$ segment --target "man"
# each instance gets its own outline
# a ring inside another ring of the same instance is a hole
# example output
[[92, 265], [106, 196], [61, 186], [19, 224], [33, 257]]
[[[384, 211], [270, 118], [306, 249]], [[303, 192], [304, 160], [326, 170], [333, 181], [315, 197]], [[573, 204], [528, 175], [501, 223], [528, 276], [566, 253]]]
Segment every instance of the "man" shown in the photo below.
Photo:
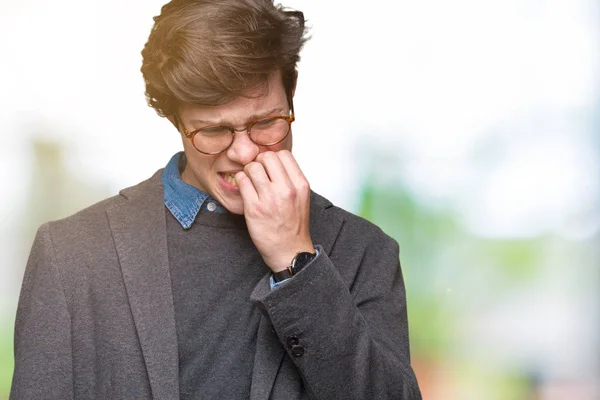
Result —
[[396, 243], [373, 225], [338, 208], [312, 191], [291, 152], [297, 60], [305, 40], [304, 15], [274, 6], [271, 0], [174, 0], [162, 7], [143, 52], [143, 72], [149, 104], [172, 122], [181, 135], [184, 149], [153, 177], [68, 218], [42, 225], [36, 237], [24, 277], [16, 322], [15, 367], [11, 399], [31, 399], [417, 399], [421, 397], [410, 363], [405, 296]]

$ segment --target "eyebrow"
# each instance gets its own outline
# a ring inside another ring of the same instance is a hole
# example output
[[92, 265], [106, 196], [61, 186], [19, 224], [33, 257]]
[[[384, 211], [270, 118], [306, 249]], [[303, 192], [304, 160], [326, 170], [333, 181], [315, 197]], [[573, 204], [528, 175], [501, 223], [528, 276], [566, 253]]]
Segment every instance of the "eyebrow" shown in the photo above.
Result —
[[[251, 115], [246, 119], [246, 123], [248, 123], [265, 117], [272, 116], [280, 114], [283, 114], [283, 109], [280, 107], [276, 107], [262, 112]], [[198, 124], [209, 125], [224, 125], [231, 126], [231, 124], [228, 124], [224, 121], [208, 121], [196, 119], [192, 119], [188, 122], [192, 125]]]

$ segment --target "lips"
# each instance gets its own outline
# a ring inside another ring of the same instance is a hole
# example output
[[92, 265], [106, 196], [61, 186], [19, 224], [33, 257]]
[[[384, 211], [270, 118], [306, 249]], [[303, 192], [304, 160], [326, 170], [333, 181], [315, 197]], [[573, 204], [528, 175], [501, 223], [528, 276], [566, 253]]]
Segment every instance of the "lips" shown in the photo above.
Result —
[[223, 172], [218, 174], [224, 179], [222, 180], [233, 187], [237, 188], [238, 187], [236, 182], [235, 179], [235, 174], [238, 172]]

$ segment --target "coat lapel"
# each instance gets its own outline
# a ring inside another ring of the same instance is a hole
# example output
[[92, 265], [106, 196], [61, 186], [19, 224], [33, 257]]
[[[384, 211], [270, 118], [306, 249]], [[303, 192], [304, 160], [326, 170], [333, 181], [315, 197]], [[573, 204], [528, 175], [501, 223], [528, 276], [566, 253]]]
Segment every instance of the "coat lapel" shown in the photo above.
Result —
[[164, 199], [160, 170], [150, 179], [134, 187], [125, 190], [120, 193], [125, 199], [118, 205], [107, 210], [108, 217], [121, 267], [125, 285], [142, 350], [154, 399], [179, 399], [178, 364], [178, 351], [172, 290], [167, 251], [166, 226]]
[[[279, 369], [285, 353], [284, 349], [267, 316], [263, 314], [259, 327], [252, 379], [250, 400], [265, 400], [269, 399]], [[311, 196], [311, 207], [310, 226], [313, 243], [323, 247], [325, 253], [329, 255], [342, 226], [343, 222], [338, 213], [327, 212], [327, 208], [334, 206], [327, 200], [312, 191]], [[269, 273], [258, 283], [259, 291], [270, 290]]]

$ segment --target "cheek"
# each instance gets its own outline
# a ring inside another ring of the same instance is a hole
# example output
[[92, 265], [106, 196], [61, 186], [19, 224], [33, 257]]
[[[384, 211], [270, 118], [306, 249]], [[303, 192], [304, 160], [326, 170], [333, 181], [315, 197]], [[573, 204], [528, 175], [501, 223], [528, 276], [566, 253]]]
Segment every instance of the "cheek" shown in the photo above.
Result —
[[292, 145], [293, 139], [292, 141], [293, 136], [291, 131], [282, 144], [284, 144], [284, 149], [291, 151], [292, 149]]
[[261, 148], [261, 152], [269, 151], [273, 151], [275, 152], [283, 150], [287, 150], [291, 151], [292, 149], [292, 136], [291, 131], [290, 133], [286, 138], [285, 140], [280, 143], [276, 145], [267, 147], [263, 147]]
[[196, 159], [199, 152], [195, 149], [190, 140], [184, 136], [182, 135], [181, 134], [184, 151], [188, 160], [192, 159]]
[[197, 151], [191, 145], [191, 148], [185, 148], [184, 150], [188, 161], [188, 165], [193, 173], [197, 178], [200, 182], [201, 180], [203, 184], [207, 184], [207, 177], [211, 175], [212, 169], [218, 157], [219, 156], [211, 156], [202, 154]]
[[211, 172], [215, 163], [219, 156], [213, 156], [198, 154], [196, 158], [196, 164], [198, 172], [204, 175], [209, 175]]

